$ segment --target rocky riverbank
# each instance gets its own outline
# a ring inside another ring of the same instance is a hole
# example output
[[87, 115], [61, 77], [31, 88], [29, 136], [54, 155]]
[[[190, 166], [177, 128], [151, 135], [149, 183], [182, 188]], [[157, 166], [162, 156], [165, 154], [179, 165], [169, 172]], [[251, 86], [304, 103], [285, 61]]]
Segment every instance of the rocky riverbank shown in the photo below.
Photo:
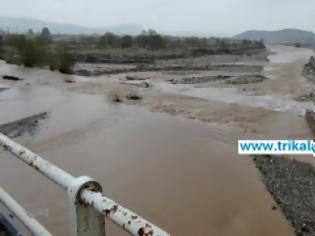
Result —
[[262, 156], [255, 156], [253, 159], [256, 165], [262, 175], [262, 179], [267, 189], [273, 197], [277, 205], [273, 206], [271, 210], [276, 210], [280, 208], [294, 229], [297, 236], [311, 236], [315, 235], [315, 168], [309, 164], [300, 162], [294, 159], [284, 157]]
[[315, 60], [314, 56], [311, 56], [308, 63], [304, 66], [303, 72], [303, 76], [310, 80], [315, 81]]

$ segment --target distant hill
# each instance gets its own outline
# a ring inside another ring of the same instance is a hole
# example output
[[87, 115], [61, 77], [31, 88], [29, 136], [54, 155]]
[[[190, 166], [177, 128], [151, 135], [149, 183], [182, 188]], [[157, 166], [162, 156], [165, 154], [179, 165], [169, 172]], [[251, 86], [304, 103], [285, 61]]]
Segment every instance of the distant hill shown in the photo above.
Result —
[[282, 29], [284, 30], [274, 31], [264, 31], [252, 30], [239, 34], [233, 38], [238, 39], [261, 40], [262, 38], [265, 42], [272, 43], [293, 43], [297, 42], [301, 43], [314, 44], [315, 42], [315, 35], [313, 32], [296, 29]]
[[81, 26], [80, 25], [60, 23], [50, 22], [28, 18], [0, 17], [0, 29], [4, 30], [8, 30], [8, 29], [12, 32], [27, 32], [29, 28], [36, 32], [41, 31], [43, 27], [48, 27], [51, 32], [55, 34], [95, 34], [93, 33], [103, 34], [106, 32], [111, 32], [117, 34], [126, 34], [135, 35], [140, 34], [143, 30], [142, 26], [124, 24], [101, 28], [97, 28]]

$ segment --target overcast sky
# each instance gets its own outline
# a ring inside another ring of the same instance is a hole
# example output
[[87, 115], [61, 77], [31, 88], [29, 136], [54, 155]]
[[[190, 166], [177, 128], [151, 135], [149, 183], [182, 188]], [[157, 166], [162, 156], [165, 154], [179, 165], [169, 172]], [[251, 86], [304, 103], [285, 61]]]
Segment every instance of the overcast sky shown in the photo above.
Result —
[[286, 28], [298, 28], [315, 31], [315, 0], [23, 0], [0, 0], [0, 15], [5, 16], [10, 16], [27, 17], [50, 21], [80, 24], [85, 26], [102, 27], [118, 24], [137, 24], [147, 28], [152, 28], [162, 32], [200, 32], [220, 34], [225, 34], [229, 35], [250, 29], [259, 29], [270, 30]]

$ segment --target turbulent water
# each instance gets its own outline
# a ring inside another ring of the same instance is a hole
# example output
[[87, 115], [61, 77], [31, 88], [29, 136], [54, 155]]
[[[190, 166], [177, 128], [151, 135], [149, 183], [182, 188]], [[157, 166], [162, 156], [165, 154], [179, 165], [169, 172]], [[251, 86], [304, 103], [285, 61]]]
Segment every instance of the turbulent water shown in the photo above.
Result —
[[[49, 118], [42, 124], [39, 134], [33, 137], [25, 136], [17, 140], [53, 163], [61, 167], [75, 176], [88, 175], [99, 181], [103, 186], [104, 194], [136, 212], [174, 235], [240, 235], [244, 236], [261, 235], [293, 235], [292, 231], [281, 212], [272, 210], [274, 202], [259, 179], [259, 175], [249, 158], [237, 156], [237, 140], [244, 135], [244, 130], [234, 125], [207, 124], [162, 114], [152, 113], [142, 107], [112, 104], [103, 95], [86, 95], [47, 86], [41, 81], [47, 75], [47, 79], [64, 79], [56, 73], [46, 72], [42, 70], [27, 70], [27, 76], [37, 75], [40, 81], [38, 86], [11, 86], [11, 89], [0, 92], [0, 124], [45, 111], [49, 112]], [[56, 235], [68, 235], [68, 220], [66, 194], [62, 190], [10, 155], [0, 151], [0, 185], [20, 202], [52, 232]], [[270, 57], [270, 67], [266, 73], [278, 75], [273, 71], [288, 62], [282, 61], [280, 53], [287, 52], [287, 47], [273, 49], [277, 54]], [[250, 103], [275, 108], [284, 106], [277, 100], [269, 100], [265, 98], [256, 98]], [[17, 74], [25, 74], [21, 68], [1, 63], [0, 70]], [[231, 94], [231, 100], [241, 103], [247, 103], [243, 95]], [[108, 235], [123, 235], [121, 231], [109, 224]], [[289, 108], [296, 106], [301, 109], [309, 105], [293, 103]], [[201, 90], [195, 93], [203, 96]], [[278, 120], [277, 116], [270, 119]], [[297, 129], [304, 129], [303, 125]]]
[[[232, 103], [254, 107], [259, 107], [272, 110], [279, 111], [299, 110], [303, 113], [305, 109], [310, 109], [314, 106], [312, 102], [308, 102], [301, 103], [288, 98], [288, 93], [281, 93], [284, 87], [297, 92], [299, 89], [303, 89], [302, 85], [308, 86], [305, 78], [301, 78], [302, 67], [305, 62], [313, 53], [311, 50], [307, 49], [275, 45], [269, 45], [268, 48], [273, 54], [269, 56], [269, 63], [266, 65], [263, 73], [269, 78], [273, 80], [279, 80], [278, 86], [274, 88], [267, 83], [267, 87], [264, 88], [264, 94], [256, 96], [251, 96], [251, 94], [240, 94], [236, 88], [217, 88], [213, 87], [199, 88], [191, 88], [191, 86], [179, 85], [173, 85], [172, 91], [177, 90], [178, 93], [227, 103]], [[170, 87], [161, 89], [166, 89], [170, 90]]]

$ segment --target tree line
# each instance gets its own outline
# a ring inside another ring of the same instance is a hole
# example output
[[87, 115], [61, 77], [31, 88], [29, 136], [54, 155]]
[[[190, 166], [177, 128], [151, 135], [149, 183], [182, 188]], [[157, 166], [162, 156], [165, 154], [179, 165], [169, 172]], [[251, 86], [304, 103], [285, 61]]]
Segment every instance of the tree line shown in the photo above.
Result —
[[47, 28], [43, 28], [42, 32], [36, 36], [30, 29], [26, 35], [18, 34], [13, 34], [0, 37], [0, 57], [8, 62], [16, 64], [20, 64], [29, 67], [40, 66], [48, 66], [52, 70], [57, 70], [63, 73], [71, 73], [71, 69], [74, 63], [73, 59], [65, 46], [52, 44], [52, 38], [51, 34]]
[[106, 49], [119, 48], [126, 49], [130, 48], [137, 49], [145, 49], [153, 51], [162, 50], [172, 50], [183, 49], [188, 51], [191, 49], [212, 49], [225, 53], [229, 53], [231, 49], [237, 48], [256, 47], [264, 46], [263, 41], [251, 41], [247, 40], [237, 41], [229, 39], [219, 38], [182, 37], [160, 35], [156, 31], [152, 30], [143, 31], [142, 34], [136, 36], [126, 35], [116, 35], [112, 33], [105, 33], [104, 35], [76, 36], [62, 35], [61, 40], [56, 40], [56, 35], [51, 35], [49, 29], [45, 27], [39, 34], [35, 34], [31, 29], [25, 34], [13, 34], [0, 37], [0, 58], [12, 63], [18, 64], [22, 64], [29, 67], [38, 66], [47, 66], [52, 70], [57, 70], [63, 73], [71, 73], [71, 69], [75, 62], [71, 53], [79, 51], [80, 48], [85, 49], [93, 48], [100, 49]]
[[92, 35], [88, 36], [74, 37], [68, 40], [69, 44], [80, 46], [87, 48], [91, 48], [92, 47], [100, 49], [122, 48], [123, 49], [129, 48], [140, 49], [146, 49], [154, 51], [161, 50], [187, 49], [196, 48], [216, 48], [225, 49], [239, 47], [263, 46], [264, 43], [261, 41], [255, 41], [245, 40], [239, 41], [233, 40], [226, 38], [221, 38], [191, 37], [180, 37], [164, 35], [159, 35], [156, 31], [152, 30], [144, 31], [139, 35], [135, 36], [127, 35], [116, 35], [112, 33], [106, 33], [100, 36], [97, 35], [93, 36]]

